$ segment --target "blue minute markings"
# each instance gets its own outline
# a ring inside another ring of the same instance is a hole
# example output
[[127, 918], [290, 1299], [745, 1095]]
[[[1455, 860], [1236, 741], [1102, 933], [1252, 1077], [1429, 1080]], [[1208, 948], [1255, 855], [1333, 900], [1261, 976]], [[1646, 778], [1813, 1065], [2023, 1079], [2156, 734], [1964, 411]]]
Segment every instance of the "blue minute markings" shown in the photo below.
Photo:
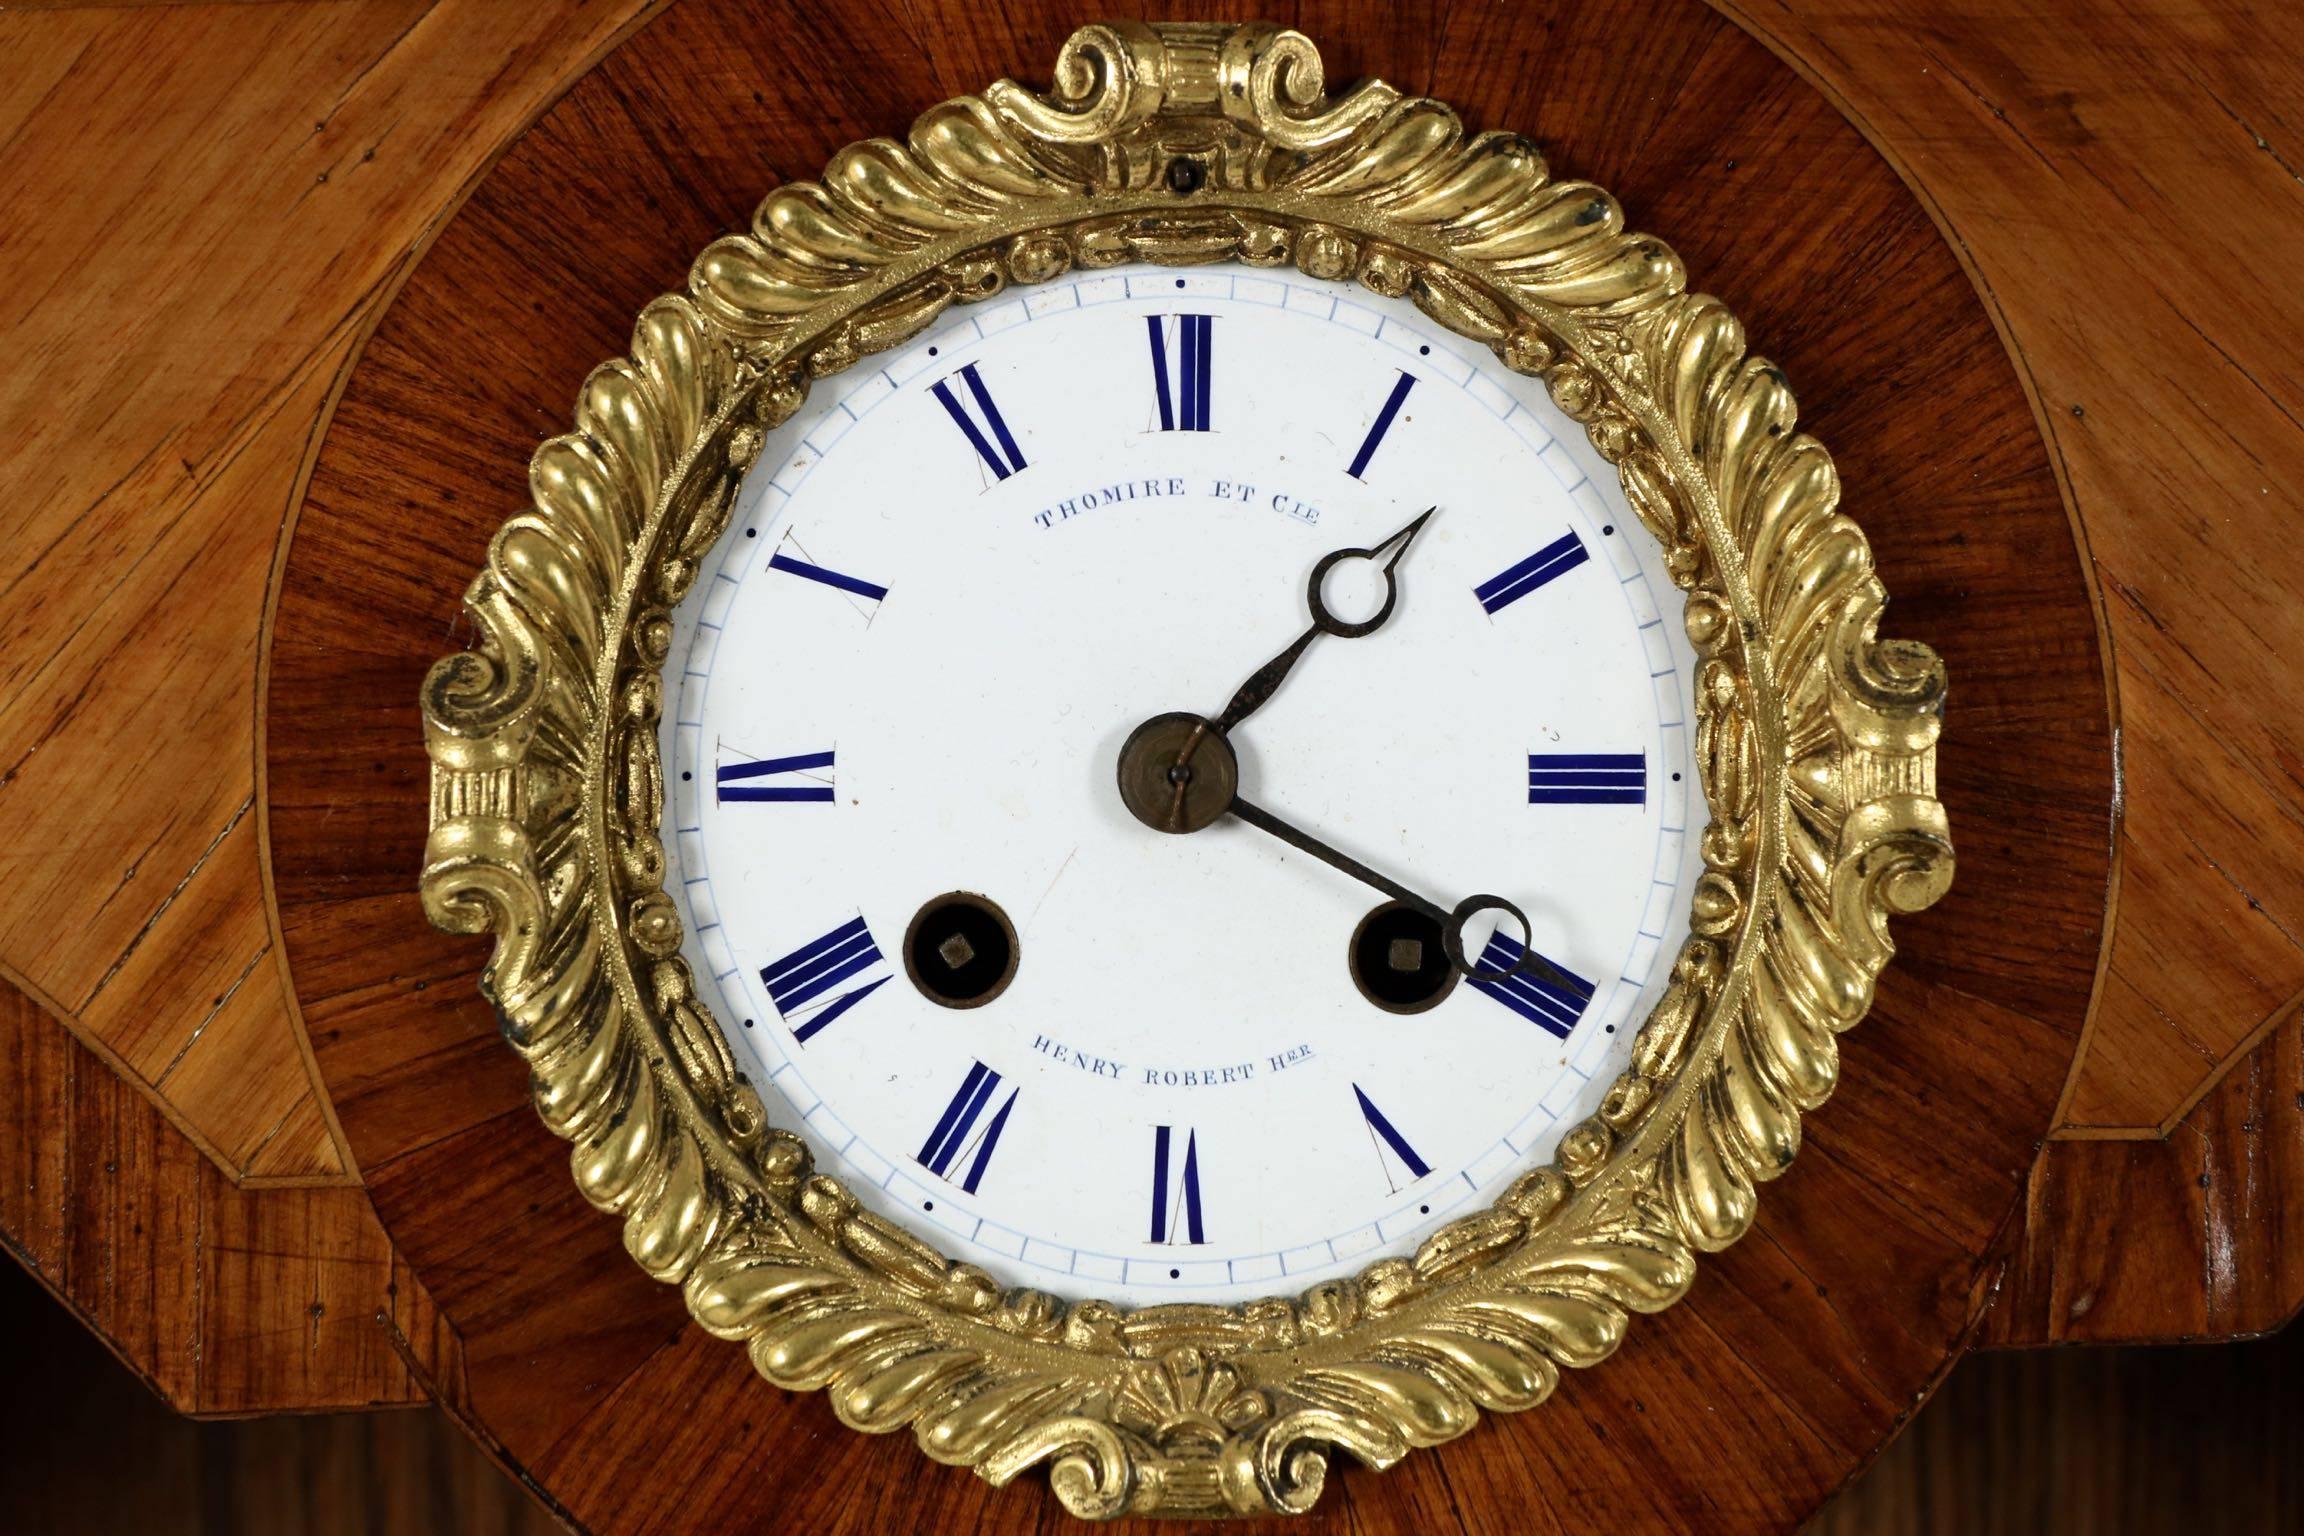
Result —
[[[961, 1188], [976, 1189], [1013, 1108], [1017, 1088], [977, 1061], [986, 1077], [945, 1109], [959, 1120], [945, 1135], [940, 1159], [924, 1147], [921, 1164]], [[1530, 761], [1531, 804], [1645, 804], [1646, 766], [1640, 754], [1531, 754]], [[731, 763], [719, 771], [721, 800], [836, 800], [836, 793], [797, 781], [802, 765], [832, 756], [829, 752]], [[949, 374], [939, 402], [948, 416], [954, 404], [977, 407], [978, 438], [969, 445], [999, 479], [1026, 468], [1024, 456], [998, 412], [981, 380]], [[1504, 571], [1475, 590], [1486, 612], [1494, 614], [1589, 559], [1582, 542], [1570, 534]], [[1182, 355], [1190, 345], [1184, 317], [1171, 314], [1165, 360], [1156, 357], [1156, 383], [1165, 384], [1161, 427], [1170, 431], [1205, 430], [1207, 393], [1203, 384], [1196, 398], [1187, 398], [1191, 360]], [[1188, 1196], [1197, 1192], [1196, 1135], [1188, 1126], [1183, 1137], [1171, 1137], [1162, 1178], [1167, 1206], [1159, 1214], [1169, 1242], [1201, 1240], [1193, 1231]], [[1565, 993], [1552, 975], [1533, 990], [1554, 1004], [1552, 1015], [1542, 1018], [1500, 994], [1520, 987], [1475, 986], [1565, 1039], [1592, 1002], [1590, 984], [1570, 975]], [[1402, 370], [1354, 456], [1350, 473], [1363, 476], [1397, 421], [1417, 379]], [[801, 1039], [884, 984], [885, 977], [856, 977], [842, 990], [837, 982], [810, 1003], [791, 1004], [797, 1014], [828, 1010], [825, 1019], [803, 1019], [794, 1032]], [[1396, 1163], [1387, 1170], [1431, 1168], [1358, 1086], [1354, 1087], [1371, 1135]], [[772, 568], [877, 602], [888, 594], [884, 586], [788, 556], [768, 562]], [[778, 978], [786, 996], [806, 982]], [[1378, 1120], [1401, 1142], [1397, 1147], [1377, 1126]], [[1500, 964], [1494, 944], [1483, 964]], [[1198, 350], [1204, 367], [1207, 351], [1204, 340]]]

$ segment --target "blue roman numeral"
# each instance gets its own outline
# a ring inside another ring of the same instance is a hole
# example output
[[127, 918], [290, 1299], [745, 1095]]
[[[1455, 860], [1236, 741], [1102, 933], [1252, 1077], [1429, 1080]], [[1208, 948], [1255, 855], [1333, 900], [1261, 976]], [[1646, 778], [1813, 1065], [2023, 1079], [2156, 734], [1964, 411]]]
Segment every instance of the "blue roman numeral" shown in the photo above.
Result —
[[[1210, 431], [1212, 315], [1184, 314], [1172, 317], [1146, 316], [1162, 431]], [[1173, 371], [1164, 322], [1169, 318], [1175, 319], [1178, 343]]]
[[768, 568], [790, 574], [863, 597], [876, 603], [886, 597], [888, 589], [883, 586], [787, 556], [779, 552], [771, 557]]
[[1644, 754], [1530, 754], [1528, 758], [1529, 780], [1528, 800], [1532, 804], [1645, 804], [1646, 775]]
[[830, 999], [825, 994], [885, 961], [861, 915], [761, 969], [760, 978], [778, 1012], [788, 1023], [800, 1019], [794, 1026], [795, 1040], [802, 1044], [888, 981], [886, 973]]
[[[1001, 414], [982, 381], [976, 365], [971, 363], [931, 387], [934, 395], [988, 468], [1002, 481], [1028, 466]], [[957, 377], [965, 383], [981, 422], [951, 388], [951, 377]]]
[[1486, 612], [1493, 614], [1587, 561], [1588, 553], [1575, 533], [1571, 532], [1476, 587], [1475, 593]]
[[[977, 1060], [920, 1150], [916, 1159], [931, 1172], [975, 1194], [1020, 1090], [1013, 1088], [981, 1132], [975, 1129], [984, 1109], [1002, 1083], [1001, 1074]], [[963, 1176], [955, 1180], [952, 1176], [956, 1163], [972, 1152]]]
[[[756, 761], [722, 765], [716, 769], [716, 791], [719, 802], [828, 803], [835, 799], [835, 791], [826, 776], [811, 771], [834, 767], [834, 751], [827, 751]], [[755, 784], [748, 781], [790, 774], [824, 781], [810, 783]]]
[[[1176, 1217], [1170, 1213], [1180, 1205], [1186, 1241], [1191, 1244], [1205, 1243], [1195, 1132], [1187, 1128], [1180, 1174], [1171, 1180], [1172, 1128], [1162, 1124], [1155, 1127], [1155, 1139], [1150, 1242], [1163, 1244], [1176, 1242]], [[1170, 1200], [1172, 1184], [1178, 1192], [1174, 1203]]]
[[[1359, 1086], [1354, 1084], [1353, 1089], [1361, 1114], [1373, 1137], [1392, 1153], [1409, 1173], [1411, 1182], [1424, 1177], [1431, 1172], [1430, 1166]], [[1388, 1164], [1385, 1169], [1387, 1180], [1392, 1180]]]
[[[1592, 1000], [1595, 984], [1538, 955], [1550, 971], [1545, 977], [1522, 971], [1494, 980], [1473, 976], [1465, 978], [1469, 984], [1560, 1039], [1567, 1039]], [[1494, 933], [1475, 964], [1475, 969], [1492, 973], [1518, 966], [1527, 952], [1520, 942], [1500, 931]]]
[[1390, 429], [1402, 405], [1416, 381], [1414, 376], [1402, 371], [1359, 447], [1347, 471], [1353, 478], [1360, 478]]

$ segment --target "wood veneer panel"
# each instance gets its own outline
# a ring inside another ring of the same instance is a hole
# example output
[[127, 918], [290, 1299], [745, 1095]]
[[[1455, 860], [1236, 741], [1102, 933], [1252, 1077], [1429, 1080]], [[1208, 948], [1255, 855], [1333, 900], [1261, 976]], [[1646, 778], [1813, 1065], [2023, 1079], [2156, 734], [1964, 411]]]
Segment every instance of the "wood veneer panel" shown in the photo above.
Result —
[[283, 1408], [368, 1407], [425, 1400], [409, 1359], [431, 1374], [454, 1375], [453, 1343], [438, 1331], [420, 1287], [401, 1269], [358, 1188], [238, 1189], [142, 1096], [22, 993], [0, 982], [0, 1205], [0, 1242], [158, 1394], [183, 1413], [229, 1416]]
[[2304, 1017], [2293, 1013], [2232, 1068], [2167, 1137], [2153, 1140], [2070, 1140], [2050, 1142], [2031, 1174], [2002, 1295], [1980, 1337], [1990, 1344], [2178, 1342], [2268, 1333], [2288, 1325], [2304, 1303]]
[[[0, 321], [11, 363], [0, 385], [0, 838], [0, 968], [55, 1016], [36, 1020], [10, 990], [0, 1236], [178, 1407], [211, 1414], [406, 1401], [420, 1394], [393, 1350], [436, 1361], [449, 1346], [355, 1187], [313, 1082], [269, 933], [255, 783], [256, 691], [268, 573], [309, 445], [340, 368], [395, 270], [497, 146], [639, 6], [382, 3], [98, 7], [0, 14]], [[392, 1346], [380, 1312], [417, 1342]]]
[[2064, 1134], [2150, 1136], [2164, 1133], [2304, 987], [2304, 716], [2291, 705], [2304, 637], [2304, 552], [2293, 532], [2304, 475], [2304, 294], [2295, 257], [2304, 201], [2304, 11], [2292, 5], [2186, 0], [2134, 9], [2065, 0], [2013, 10], [1992, 0], [1721, 0], [1722, 5], [1822, 79], [1937, 207], [1989, 291], [2042, 407], [2102, 589], [2120, 702], [2126, 795], [2118, 832], [2122, 875], [2103, 998], [2062, 1116]]
[[[1620, 1357], [1534, 1414], [1503, 1420], [1379, 1479], [1346, 1472], [1309, 1529], [1523, 1530], [1644, 1522], [1688, 1529], [1783, 1529], [1810, 1511], [1899, 1423], [1956, 1349], [1986, 1294], [1986, 1254], [2048, 1117], [2083, 1021], [2108, 877], [2109, 721], [2087, 590], [2026, 400], [1974, 293], [1917, 203], [1824, 100], [1719, 17], [1685, 0], [1554, 4], [1505, 11], [1339, 4], [1279, 11], [1323, 42], [1335, 78], [1370, 72], [1441, 90], [1476, 122], [1534, 129], [1564, 172], [1600, 178], [1731, 302], [1801, 391], [1809, 424], [1833, 446], [1896, 597], [1889, 627], [1939, 644], [1956, 682], [1942, 775], [1962, 840], [1962, 878], [1943, 906], [1898, 930], [1905, 952], [1871, 1021], [1845, 1041], [1846, 1085], [1812, 1126], [1802, 1170], [1771, 1191], [1756, 1235], [1706, 1268], [1689, 1303], [1637, 1329]], [[520, 1074], [473, 989], [486, 946], [428, 932], [413, 892], [427, 788], [414, 697], [425, 666], [457, 637], [457, 599], [498, 521], [525, 502], [525, 457], [564, 422], [584, 373], [624, 347], [632, 317], [714, 233], [741, 225], [774, 177], [812, 174], [830, 151], [1001, 72], [1038, 76], [1076, 16], [1049, 4], [988, 11], [696, 1], [662, 15], [589, 74], [496, 165], [414, 273], [362, 356], [327, 434], [280, 580], [269, 710], [316, 728], [270, 738], [271, 833], [284, 939], [319, 1063], [390, 1232], [468, 1348], [461, 1411], [593, 1530], [1029, 1528], [1054, 1508], [1036, 1480], [997, 1496], [904, 1443], [841, 1431], [820, 1398], [773, 1392], [616, 1252], [614, 1226], [573, 1199], [564, 1153], [522, 1105]]]
[[1726, 8], [1820, 77], [1934, 204], [1987, 288], [2052, 437], [2101, 589], [2117, 676], [2124, 774], [2116, 916], [2095, 1016], [2051, 1145], [2031, 1178], [2009, 1291], [1988, 1332], [2000, 1344], [2217, 1336], [2278, 1326], [2304, 1299], [2304, 1264], [2293, 1236], [2304, 1202], [2298, 1102], [2266, 1087], [2292, 1074], [2304, 953], [2304, 722], [2292, 704], [2304, 630], [2304, 548], [2294, 536], [2304, 472], [2304, 295], [2296, 256], [2304, 215], [2304, 12], [2289, 5], [2182, 3], [2135, 11], [2064, 2], [2015, 13], [1976, 0], [1732, 0]]
[[0, 386], [0, 504], [8, 508], [0, 576], [0, 963], [144, 1091], [230, 1176], [261, 1183], [345, 1182], [348, 1171], [319, 1102], [270, 945], [255, 805], [254, 690], [269, 569], [315, 421], [385, 280], [498, 143], [640, 7], [380, 3], [93, 7], [0, 15], [0, 205], [10, 210], [0, 263], [0, 323], [13, 365]]

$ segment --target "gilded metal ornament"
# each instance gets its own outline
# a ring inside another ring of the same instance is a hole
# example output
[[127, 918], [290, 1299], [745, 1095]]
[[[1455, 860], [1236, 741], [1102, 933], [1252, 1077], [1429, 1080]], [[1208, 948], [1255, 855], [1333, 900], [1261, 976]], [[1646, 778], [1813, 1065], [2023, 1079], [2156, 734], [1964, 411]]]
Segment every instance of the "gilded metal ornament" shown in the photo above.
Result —
[[[630, 351], [587, 379], [573, 430], [533, 456], [533, 506], [504, 525], [466, 599], [481, 643], [433, 668], [421, 697], [434, 776], [422, 897], [439, 927], [497, 936], [484, 986], [590, 1201], [621, 1218], [630, 1254], [779, 1387], [826, 1390], [842, 1421], [869, 1432], [909, 1427], [928, 1455], [1000, 1483], [1043, 1464], [1062, 1503], [1078, 1516], [1302, 1513], [1320, 1496], [1331, 1446], [1377, 1468], [1549, 1396], [1562, 1370], [1604, 1361], [1630, 1321], [1685, 1294], [1699, 1254], [1734, 1243], [1837, 1078], [1837, 1034], [1863, 1018], [1891, 949], [1886, 918], [1927, 907], [1949, 886], [1954, 859], [1933, 775], [1945, 673], [1927, 647], [1875, 637], [1885, 596], [1824, 448], [1796, 430], [1792, 392], [1719, 301], [1687, 292], [1679, 260], [1591, 184], [1553, 180], [1537, 147], [1512, 133], [1468, 134], [1449, 107], [1370, 81], [1331, 98], [1311, 42], [1271, 26], [1110, 24], [1081, 29], [1063, 47], [1047, 94], [1006, 81], [925, 112], [907, 138], [848, 146], [816, 182], [784, 186], [638, 318]], [[821, 378], [915, 335], [948, 308], [1081, 268], [1131, 263], [1280, 265], [1399, 298], [1538, 378], [1619, 472], [1625, 496], [1666, 552], [1698, 659], [1696, 756], [1710, 815], [1688, 941], [1604, 1106], [1490, 1207], [1352, 1279], [1238, 1306], [1122, 1307], [1003, 1287], [866, 1209], [766, 1117], [679, 957], [682, 924], [664, 888], [658, 724], [671, 613], [728, 521], [738, 484], [764, 440]]]

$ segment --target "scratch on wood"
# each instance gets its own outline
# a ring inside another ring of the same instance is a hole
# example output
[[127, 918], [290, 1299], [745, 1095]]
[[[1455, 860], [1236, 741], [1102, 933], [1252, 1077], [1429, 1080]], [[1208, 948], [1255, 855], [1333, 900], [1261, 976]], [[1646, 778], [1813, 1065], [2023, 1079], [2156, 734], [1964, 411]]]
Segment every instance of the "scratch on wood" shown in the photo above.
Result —
[[253, 805], [253, 794], [235, 810], [226, 824], [203, 850], [168, 894], [154, 910], [127, 945], [79, 1005], [77, 1011], [85, 1013], [129, 960], [218, 849], [239, 825]]
[[2242, 896], [2250, 908], [2264, 917], [2293, 947], [2304, 950], [2304, 944], [2257, 898], [2213, 857], [2189, 831], [2179, 826], [2179, 830], [2186, 841], [2199, 855], [2231, 888]]
[[270, 945], [261, 947], [222, 995], [218, 997], [166, 1066], [154, 1079], [155, 1086], [164, 1085], [210, 1024], [226, 1007], [248, 977], [270, 954]]
[[1922, 50], [1935, 70], [1957, 85], [1999, 122], [2053, 175], [2063, 180], [2063, 172], [2056, 162], [2036, 145], [2000, 105], [1987, 96], [1932, 50]]
[[314, 124], [313, 137], [324, 132], [351, 97], [373, 72], [393, 57], [412, 34], [437, 13], [438, 5], [427, 6], [365, 64], [345, 85], [320, 119]]
[[2304, 175], [2211, 87], [2183, 63], [2180, 54], [2176, 59], [2178, 66], [2193, 84], [2246, 134], [2257, 149], [2268, 155], [2293, 181], [2304, 184]]
[[2291, 427], [2304, 433], [2304, 421], [2300, 421], [2260, 380], [2229, 351], [2214, 339], [2183, 309], [2171, 304], [2170, 309], [2197, 336], [2274, 408]]

